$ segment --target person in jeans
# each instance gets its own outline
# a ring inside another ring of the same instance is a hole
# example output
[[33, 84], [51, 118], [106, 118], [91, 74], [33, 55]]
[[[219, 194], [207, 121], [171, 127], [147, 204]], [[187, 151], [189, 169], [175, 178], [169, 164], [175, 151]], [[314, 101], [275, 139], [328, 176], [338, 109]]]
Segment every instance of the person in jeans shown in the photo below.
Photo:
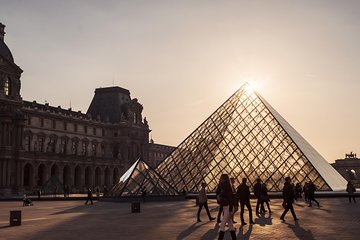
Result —
[[283, 221], [285, 221], [284, 218], [287, 212], [290, 210], [295, 221], [299, 220], [298, 219], [296, 216], [294, 209], [292, 204], [293, 204], [295, 198], [294, 194], [294, 190], [291, 184], [291, 182], [290, 177], [286, 177], [283, 189], [283, 205], [285, 209], [280, 218]]
[[201, 222], [200, 218], [200, 214], [202, 209], [202, 207], [204, 207], [207, 213], [210, 222], [211, 221], [215, 219], [215, 218], [211, 216], [208, 206], [207, 199], [206, 189], [205, 189], [207, 184], [204, 181], [201, 185], [202, 187], [199, 193], [199, 206], [197, 214], [197, 221], [200, 222]]
[[223, 208], [223, 215], [222, 220], [220, 225], [220, 229], [218, 237], [218, 240], [222, 240], [224, 238], [225, 230], [226, 223], [227, 223], [229, 228], [232, 239], [232, 240], [236, 240], [236, 236], [235, 231], [232, 220], [234, 203], [233, 202], [233, 195], [232, 188], [230, 182], [229, 176], [226, 174], [222, 174], [220, 178], [219, 187], [218, 186], [219, 192], [220, 192], [218, 196], [220, 204]]

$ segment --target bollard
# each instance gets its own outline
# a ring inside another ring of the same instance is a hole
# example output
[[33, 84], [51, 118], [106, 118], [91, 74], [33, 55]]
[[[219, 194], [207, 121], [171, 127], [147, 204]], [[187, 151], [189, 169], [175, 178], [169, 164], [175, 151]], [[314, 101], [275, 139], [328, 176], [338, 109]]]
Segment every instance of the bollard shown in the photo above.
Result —
[[131, 212], [134, 213], [140, 213], [140, 202], [132, 202], [131, 205]]
[[199, 199], [200, 198], [196, 197], [196, 206], [199, 206]]
[[10, 211], [10, 226], [20, 226], [21, 224], [21, 211], [17, 210], [15, 211]]

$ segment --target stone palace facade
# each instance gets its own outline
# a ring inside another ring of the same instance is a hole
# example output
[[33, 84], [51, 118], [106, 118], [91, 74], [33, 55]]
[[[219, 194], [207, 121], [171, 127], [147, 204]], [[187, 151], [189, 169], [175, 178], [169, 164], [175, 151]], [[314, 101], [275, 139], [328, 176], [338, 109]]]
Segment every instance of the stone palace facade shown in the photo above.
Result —
[[159, 156], [158, 149], [165, 156], [163, 149], [149, 143], [149, 126], [146, 118], [142, 118], [143, 107], [136, 98], [132, 99], [129, 90], [119, 87], [98, 88], [86, 114], [68, 109], [51, 106], [47, 103], [41, 104], [34, 101], [26, 101], [22, 99], [20, 92], [22, 70], [15, 63], [11, 52], [4, 41], [5, 26], [0, 23], [0, 195], [8, 195], [34, 191], [42, 187], [50, 177], [55, 177], [65, 186], [69, 186], [71, 193], [84, 192], [87, 187], [110, 187], [119, 180], [120, 176], [139, 158], [152, 163], [158, 163], [160, 159], [153, 160], [153, 156]]

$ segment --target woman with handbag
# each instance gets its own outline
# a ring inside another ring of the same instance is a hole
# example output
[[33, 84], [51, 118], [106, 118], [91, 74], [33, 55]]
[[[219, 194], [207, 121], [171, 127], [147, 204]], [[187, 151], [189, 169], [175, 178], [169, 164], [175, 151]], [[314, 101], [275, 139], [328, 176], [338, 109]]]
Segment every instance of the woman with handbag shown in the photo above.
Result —
[[225, 230], [226, 223], [227, 223], [229, 228], [232, 239], [232, 240], [236, 240], [236, 236], [235, 231], [232, 220], [234, 203], [233, 202], [233, 195], [232, 188], [230, 182], [230, 180], [227, 174], [222, 174], [220, 178], [218, 189], [219, 195], [218, 193], [219, 202], [223, 209], [223, 215], [222, 220], [220, 225], [220, 229], [218, 237], [218, 240], [222, 240], [224, 238]]

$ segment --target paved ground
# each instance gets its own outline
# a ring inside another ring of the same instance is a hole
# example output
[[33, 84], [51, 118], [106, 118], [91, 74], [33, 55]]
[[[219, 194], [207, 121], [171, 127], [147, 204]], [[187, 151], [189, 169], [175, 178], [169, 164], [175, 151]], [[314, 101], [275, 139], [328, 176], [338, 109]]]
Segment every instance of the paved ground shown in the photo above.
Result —
[[[149, 202], [141, 205], [141, 213], [130, 213], [130, 203], [96, 202], [92, 205], [84, 205], [84, 201], [49, 201], [35, 202], [34, 206], [22, 207], [21, 202], [0, 202], [0, 239], [12, 240], [17, 239], [49, 239], [53, 240], [90, 239], [156, 240], [211, 240], [216, 239], [219, 227], [217, 223], [207, 221], [204, 210], [202, 214], [202, 223], [195, 222], [197, 209], [193, 200], [176, 202]], [[320, 199], [322, 208], [310, 208], [303, 202], [296, 203], [295, 209], [300, 221], [294, 222], [290, 214], [285, 217], [286, 221], [284, 223], [279, 219], [282, 209], [280, 200], [271, 200], [273, 214], [255, 218], [256, 224], [241, 227], [239, 223], [235, 224], [238, 239], [360, 239], [360, 204], [349, 204], [345, 198], [332, 198], [330, 199]], [[9, 210], [22, 210], [22, 226], [8, 227]], [[210, 206], [213, 217], [217, 212], [216, 203], [212, 199]], [[230, 235], [226, 232], [225, 239], [230, 239]], [[240, 221], [238, 212], [235, 220]], [[252, 202], [253, 207], [256, 202]]]

